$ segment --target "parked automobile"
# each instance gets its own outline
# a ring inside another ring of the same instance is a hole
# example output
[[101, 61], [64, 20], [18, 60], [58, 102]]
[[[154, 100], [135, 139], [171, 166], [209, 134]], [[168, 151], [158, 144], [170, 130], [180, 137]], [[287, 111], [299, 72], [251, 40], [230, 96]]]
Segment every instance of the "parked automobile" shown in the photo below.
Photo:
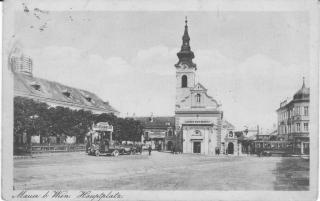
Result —
[[88, 154], [91, 155], [99, 156], [102, 155], [109, 155], [117, 157], [118, 156], [123, 152], [123, 148], [119, 145], [117, 143], [111, 144], [106, 140], [102, 140], [102, 141], [94, 143], [92, 143], [88, 150]]
[[127, 145], [122, 144], [121, 146], [120, 144], [120, 154], [122, 155], [127, 154], [131, 155], [132, 154], [136, 154], [137, 152], [137, 147], [131, 144]]
[[88, 145], [88, 154], [97, 156], [104, 155], [111, 155], [117, 157], [120, 153], [124, 152], [124, 148], [118, 143], [117, 142], [112, 140], [112, 137], [113, 127], [106, 122], [100, 122], [95, 125], [93, 125], [92, 131], [89, 133], [88, 138], [89, 136]]

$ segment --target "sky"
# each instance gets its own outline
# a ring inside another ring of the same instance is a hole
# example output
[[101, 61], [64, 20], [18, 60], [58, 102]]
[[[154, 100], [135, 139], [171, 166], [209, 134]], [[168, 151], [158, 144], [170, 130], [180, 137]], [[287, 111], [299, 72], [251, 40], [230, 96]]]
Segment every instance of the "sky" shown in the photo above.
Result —
[[302, 85], [302, 77], [305, 76], [307, 87], [309, 83], [309, 18], [306, 12], [239, 12], [221, 11], [195, 12], [169, 11], [165, 12], [119, 11], [72, 11], [72, 7], [67, 11], [59, 11], [39, 12], [30, 7], [28, 12], [16, 12], [13, 40], [14, 44], [22, 47], [24, 53], [32, 58], [34, 63], [33, 72], [34, 76], [56, 81], [70, 86], [88, 90], [93, 92], [119, 110], [122, 116], [148, 116], [152, 114], [156, 116], [174, 115], [175, 95], [175, 69], [174, 65], [178, 60], [176, 54], [180, 49], [184, 27], [184, 17], [188, 16], [189, 31], [191, 48], [195, 55], [194, 61], [197, 65], [197, 80], [208, 89], [208, 94], [222, 104], [221, 108], [224, 112], [224, 118], [241, 130], [244, 126], [254, 127], [258, 125], [264, 129], [272, 128], [277, 122], [276, 110], [279, 106], [280, 102], [294, 94]]

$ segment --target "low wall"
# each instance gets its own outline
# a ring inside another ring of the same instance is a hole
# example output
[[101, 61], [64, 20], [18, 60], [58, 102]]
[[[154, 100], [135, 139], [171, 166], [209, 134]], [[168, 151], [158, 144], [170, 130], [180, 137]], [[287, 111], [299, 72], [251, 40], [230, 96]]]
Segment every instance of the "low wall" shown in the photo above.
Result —
[[38, 145], [20, 146], [14, 146], [14, 155], [24, 155], [28, 154], [45, 153], [64, 152], [70, 152], [85, 151], [86, 149], [86, 145], [84, 144], [65, 144], [61, 145]]

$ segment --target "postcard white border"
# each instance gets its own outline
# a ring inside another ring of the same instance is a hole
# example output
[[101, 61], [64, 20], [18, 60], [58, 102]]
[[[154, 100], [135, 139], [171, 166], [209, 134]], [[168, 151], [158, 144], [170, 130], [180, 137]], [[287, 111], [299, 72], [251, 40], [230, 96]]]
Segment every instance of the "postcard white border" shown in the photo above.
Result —
[[[311, 150], [310, 161], [310, 191], [118, 191], [125, 197], [120, 200], [316, 200], [318, 188], [318, 175], [319, 129], [318, 125], [319, 119], [318, 113], [319, 109], [319, 59], [318, 47], [319, 41], [319, 14], [318, 16], [319, 5], [317, 1], [313, 0], [246, 0], [242, 1], [236, 0], [182, 0], [110, 0], [106, 1], [100, 0], [63, 0], [54, 1], [48, 0], [33, 0], [28, 2], [32, 6], [33, 4], [42, 9], [59, 11], [66, 10], [71, 7], [75, 10], [110, 11], [203, 11], [239, 11], [243, 12], [252, 11], [276, 11], [280, 12], [287, 11], [304, 11], [309, 13], [310, 19], [310, 55], [311, 75], [310, 79], [311, 97], [310, 105], [311, 115], [311, 119], [316, 122], [310, 123], [311, 127], [310, 146]], [[13, 33], [14, 12], [18, 7], [20, 10], [22, 1], [9, 0], [4, 2], [3, 29], [3, 44], [2, 99], [2, 198], [6, 200], [10, 199], [19, 191], [13, 191], [13, 123], [13, 79], [7, 65], [7, 60], [12, 42], [11, 37]], [[73, 195], [77, 195], [80, 191], [67, 191]], [[34, 191], [39, 193], [44, 191]]]

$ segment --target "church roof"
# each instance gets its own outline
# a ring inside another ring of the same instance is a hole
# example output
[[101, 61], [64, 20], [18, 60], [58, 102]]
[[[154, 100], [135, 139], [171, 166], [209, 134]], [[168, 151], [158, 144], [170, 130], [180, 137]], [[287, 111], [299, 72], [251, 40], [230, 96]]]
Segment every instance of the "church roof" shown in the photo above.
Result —
[[207, 91], [207, 90], [201, 83], [197, 83], [191, 90], [196, 91]]
[[75, 107], [80, 108], [85, 110], [98, 111], [102, 113], [110, 113], [119, 114], [119, 112], [112, 107], [109, 103], [104, 101], [95, 94], [91, 92], [84, 90], [67, 86], [60, 83], [19, 73], [14, 73], [14, 90], [15, 96], [21, 96], [30, 98], [37, 99], [44, 102], [53, 103], [57, 105], [68, 107]]
[[196, 64], [193, 63], [192, 59], [194, 58], [194, 54], [191, 50], [190, 43], [190, 39], [188, 31], [187, 18], [186, 18], [185, 22], [185, 26], [184, 33], [182, 39], [182, 44], [181, 49], [177, 54], [179, 60], [177, 64], [175, 64], [175, 67], [180, 67], [185, 64], [190, 68], [195, 68], [196, 70]]
[[170, 116], [154, 117], [150, 116], [148, 117], [136, 117], [133, 119], [140, 121], [145, 128], [150, 129], [167, 129], [168, 127], [172, 127], [172, 129], [175, 125], [175, 118], [174, 116]]

